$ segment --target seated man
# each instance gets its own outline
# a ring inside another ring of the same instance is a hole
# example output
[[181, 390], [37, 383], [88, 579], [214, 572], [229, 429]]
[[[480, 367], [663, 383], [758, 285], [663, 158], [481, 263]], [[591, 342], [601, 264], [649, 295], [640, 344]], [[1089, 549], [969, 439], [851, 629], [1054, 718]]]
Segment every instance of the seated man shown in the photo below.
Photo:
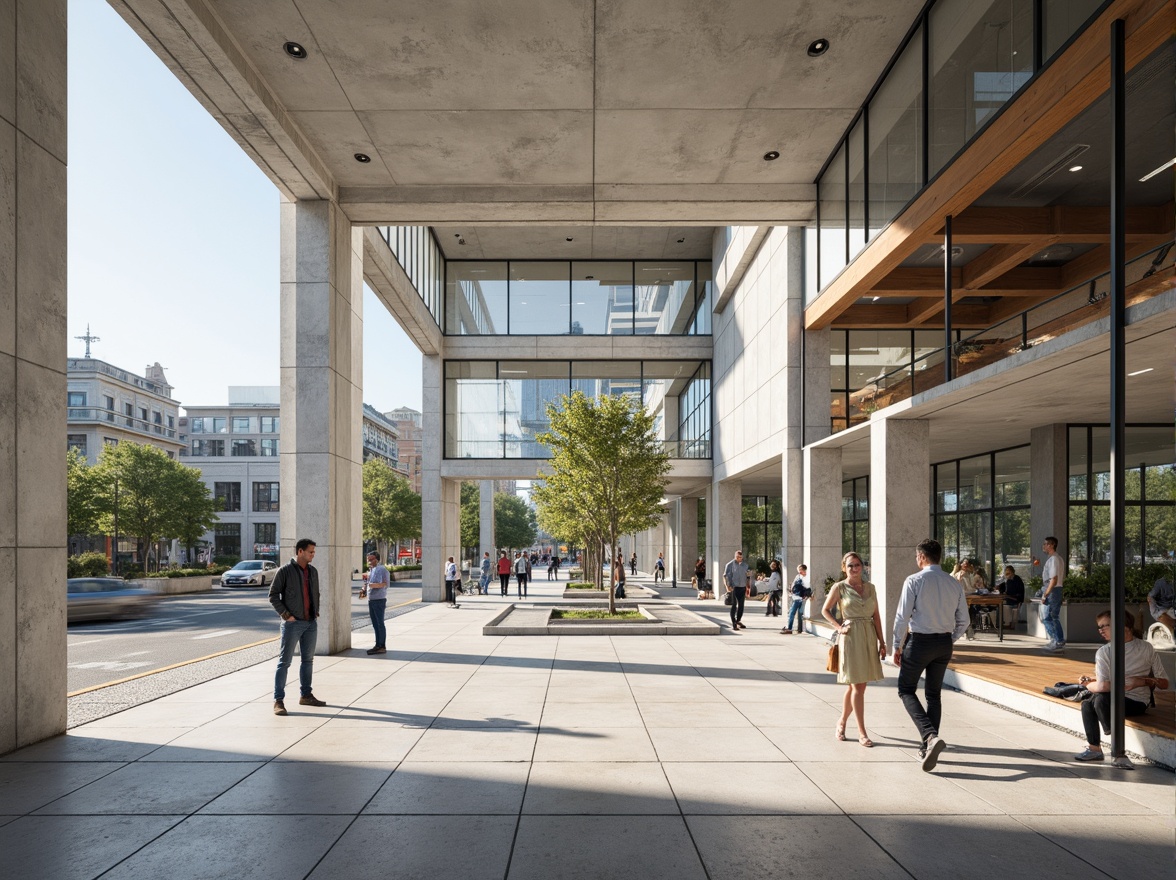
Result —
[[1172, 633], [1176, 633], [1176, 590], [1166, 576], [1161, 576], [1155, 583], [1147, 598], [1150, 612], [1155, 620], [1165, 626]]
[[1005, 606], [1004, 610], [1005, 618], [1004, 625], [1014, 627], [1019, 619], [1020, 609], [1024, 602], [1025, 596], [1025, 586], [1023, 580], [1016, 574], [1013, 566], [1007, 564], [1004, 570], [1003, 590]]
[[[1081, 712], [1087, 743], [1085, 751], [1075, 756], [1075, 760], [1085, 762], [1104, 761], [1100, 732], [1109, 732], [1111, 696], [1111, 612], [1106, 610], [1097, 617], [1099, 633], [1108, 643], [1098, 649], [1095, 660], [1095, 677], [1083, 676], [1078, 680], [1094, 695], [1081, 703]], [[1133, 638], [1134, 617], [1125, 611], [1123, 636], [1124, 642], [1125, 716], [1144, 715], [1151, 700], [1151, 688], [1167, 689], [1169, 684], [1161, 662], [1153, 646], [1144, 640]]]

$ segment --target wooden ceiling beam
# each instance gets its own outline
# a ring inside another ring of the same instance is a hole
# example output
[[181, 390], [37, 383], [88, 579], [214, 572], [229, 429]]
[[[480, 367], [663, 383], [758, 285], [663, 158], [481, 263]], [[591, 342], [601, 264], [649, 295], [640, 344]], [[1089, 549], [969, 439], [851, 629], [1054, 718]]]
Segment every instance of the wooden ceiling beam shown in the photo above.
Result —
[[[837, 329], [847, 329], [908, 328], [943, 331], [942, 323], [915, 321], [910, 320], [907, 305], [856, 304], [841, 314], [831, 326]], [[990, 325], [989, 317], [990, 307], [982, 304], [963, 304], [958, 307], [959, 313], [953, 308], [953, 325], [961, 329], [980, 329]]]
[[[953, 302], [968, 296], [994, 296], [1035, 297], [1046, 291], [1056, 291], [1062, 283], [1061, 270], [1055, 267], [1034, 267], [1009, 269], [992, 283], [984, 287], [969, 287], [964, 282], [966, 267], [953, 269]], [[908, 268], [903, 267], [895, 270], [868, 293], [872, 296], [889, 297], [921, 297], [936, 293], [941, 304], [943, 299], [943, 271], [939, 269]]]
[[[953, 219], [953, 244], [1024, 244], [1028, 249], [1036, 245], [1043, 251], [1052, 243], [1109, 243], [1109, 208], [1105, 206], [1005, 207], [972, 206]], [[1136, 206], [1127, 209], [1126, 234], [1128, 241], [1151, 237], [1170, 230], [1172, 225], [1172, 204], [1156, 206]], [[941, 244], [944, 234], [942, 226], [924, 240], [924, 244]]]
[[856, 302], [942, 228], [945, 215], [960, 216], [980, 197], [1107, 92], [1110, 76], [1108, 29], [1111, 20], [1126, 20], [1126, 67], [1130, 71], [1166, 42], [1176, 28], [1176, 5], [1169, 0], [1112, 0], [1091, 26], [1077, 36], [1069, 48], [1036, 76], [1018, 99], [993, 120], [943, 172], [833, 280], [805, 311], [805, 325], [808, 330], [826, 326]]
[[1051, 235], [1047, 242], [1029, 244], [1009, 244], [993, 246], [964, 266], [960, 286], [967, 289], [975, 289], [985, 286], [1032, 257], [1057, 240]]

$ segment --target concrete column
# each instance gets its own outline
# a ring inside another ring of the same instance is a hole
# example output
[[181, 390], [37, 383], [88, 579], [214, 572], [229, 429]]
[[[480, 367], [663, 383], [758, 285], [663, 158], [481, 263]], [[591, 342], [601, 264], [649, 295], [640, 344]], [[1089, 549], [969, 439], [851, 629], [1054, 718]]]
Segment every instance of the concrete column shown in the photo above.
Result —
[[677, 540], [678, 577], [680, 584], [684, 582], [688, 585], [694, 572], [694, 566], [699, 554], [697, 535], [698, 498], [682, 498], [678, 503], [680, 517], [677, 521], [680, 533]]
[[280, 343], [282, 434], [280, 480], [282, 487], [280, 534], [282, 560], [293, 556], [295, 541], [305, 537], [316, 541], [315, 565], [320, 575], [321, 604], [317, 653], [336, 653], [351, 647], [351, 571], [360, 563], [362, 540], [362, 229], [354, 227], [336, 204], [319, 200], [281, 203], [281, 339]]
[[[494, 484], [492, 480], [482, 480], [479, 485], [480, 492], [479, 501], [479, 542], [482, 553], [490, 551], [492, 562], [496, 563], [498, 556], [495, 543], [494, 516]], [[480, 565], [481, 554], [479, 554], [479, 563]]]
[[917, 544], [930, 535], [929, 497], [930, 491], [929, 423], [921, 420], [874, 419], [871, 424], [870, 513], [870, 579], [877, 588], [884, 633], [891, 633], [898, 599], [904, 579], [915, 571], [914, 551]]
[[811, 617], [816, 616], [825, 598], [825, 581], [828, 576], [839, 577], [842, 552], [842, 451], [838, 448], [809, 448], [803, 452], [806, 512], [802, 558], [796, 562], [786, 574], [786, 582], [790, 584], [795, 574], [796, 564], [803, 562], [808, 566], [810, 587], [813, 591], [808, 610]]
[[825, 438], [831, 433], [830, 418], [830, 398], [831, 378], [830, 355], [830, 329], [805, 331], [804, 352], [804, 374], [805, 400], [804, 404], [805, 432], [804, 443], [812, 443]]
[[744, 549], [742, 542], [742, 485], [740, 480], [724, 480], [713, 483], [709, 494], [707, 508], [708, 565], [717, 598], [723, 589], [722, 573], [727, 563], [733, 559], [736, 550]]
[[441, 586], [442, 598], [444, 593], [444, 566], [452, 555], [461, 576], [462, 572], [461, 544], [460, 535], [460, 500], [461, 480], [443, 480], [441, 492], [442, 512], [442, 549], [440, 556], [442, 561], [438, 569], [438, 579]]
[[447, 541], [443, 532], [444, 512], [441, 471], [443, 435], [442, 389], [443, 385], [443, 364], [440, 355], [422, 357], [422, 430], [421, 453], [422, 521], [422, 601], [444, 601], [443, 563], [449, 552], [456, 552], [456, 547], [451, 551], [446, 551]]
[[[1068, 492], [1067, 429], [1065, 424], [1051, 424], [1032, 429], [1030, 436], [1030, 491], [1031, 505], [1030, 518], [1031, 540], [1030, 552], [1044, 562], [1041, 545], [1044, 538], [1051, 535], [1059, 538], [1058, 552], [1064, 560], [1068, 558]], [[1041, 567], [1034, 567], [1032, 574], [1040, 575]]]
[[66, 351], [66, 0], [0, 3], [0, 36], [4, 59], [0, 76], [0, 754], [62, 732], [66, 726], [66, 491], [61, 438], [65, 435]]

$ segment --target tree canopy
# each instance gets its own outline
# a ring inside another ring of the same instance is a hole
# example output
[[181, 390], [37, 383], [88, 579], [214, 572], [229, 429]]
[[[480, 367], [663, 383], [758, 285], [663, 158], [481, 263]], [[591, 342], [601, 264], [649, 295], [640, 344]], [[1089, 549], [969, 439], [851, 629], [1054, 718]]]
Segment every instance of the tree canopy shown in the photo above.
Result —
[[[498, 548], [522, 549], [532, 546], [537, 536], [537, 524], [534, 510], [524, 500], [513, 494], [496, 492], [494, 498], [495, 542]], [[461, 511], [460, 516], [462, 549], [475, 550], [480, 547], [480, 488], [477, 483], [464, 482], [461, 489]]]
[[365, 540], [375, 541], [379, 545], [381, 558], [386, 558], [388, 544], [395, 542], [420, 538], [422, 517], [421, 497], [413, 491], [408, 481], [383, 460], [372, 459], [364, 463], [362, 473], [363, 495], [363, 536]]
[[[546, 407], [551, 429], [537, 438], [552, 451], [551, 474], [531, 489], [543, 528], [552, 534], [597, 545], [600, 560], [605, 547], [616, 548], [619, 535], [645, 530], [657, 524], [661, 515], [661, 503], [671, 463], [657, 434], [654, 419], [640, 404], [626, 396], [590, 398], [578, 391]], [[609, 591], [610, 612], [615, 610], [613, 592]], [[599, 566], [593, 574], [599, 584]]]
[[84, 454], [76, 449], [69, 449], [67, 455], [67, 534], [72, 535], [89, 535], [98, 533], [106, 502], [103, 496], [103, 486], [95, 469], [88, 465]]

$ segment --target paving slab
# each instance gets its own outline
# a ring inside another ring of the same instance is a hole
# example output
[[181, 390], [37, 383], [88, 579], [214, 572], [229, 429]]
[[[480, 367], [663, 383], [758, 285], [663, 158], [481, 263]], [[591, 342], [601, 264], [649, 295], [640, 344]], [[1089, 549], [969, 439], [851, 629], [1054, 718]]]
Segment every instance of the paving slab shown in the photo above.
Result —
[[259, 769], [262, 764], [230, 763], [161, 763], [140, 762], [127, 765], [43, 807], [38, 814], [68, 814], [83, 815], [106, 814], [185, 815], [193, 813]]
[[529, 765], [525, 762], [501, 762], [487, 761], [445, 764], [438, 762], [402, 762], [363, 810], [364, 814], [472, 815], [476, 816], [497, 815], [518, 816], [527, 784]]
[[[164, 833], [183, 820], [184, 816], [95, 816], [25, 816], [0, 828], [0, 849], [3, 853], [5, 876], [16, 878], [50, 878], [54, 880], [87, 880], [97, 877]], [[58, 845], [46, 845], [47, 841], [57, 841]]]

